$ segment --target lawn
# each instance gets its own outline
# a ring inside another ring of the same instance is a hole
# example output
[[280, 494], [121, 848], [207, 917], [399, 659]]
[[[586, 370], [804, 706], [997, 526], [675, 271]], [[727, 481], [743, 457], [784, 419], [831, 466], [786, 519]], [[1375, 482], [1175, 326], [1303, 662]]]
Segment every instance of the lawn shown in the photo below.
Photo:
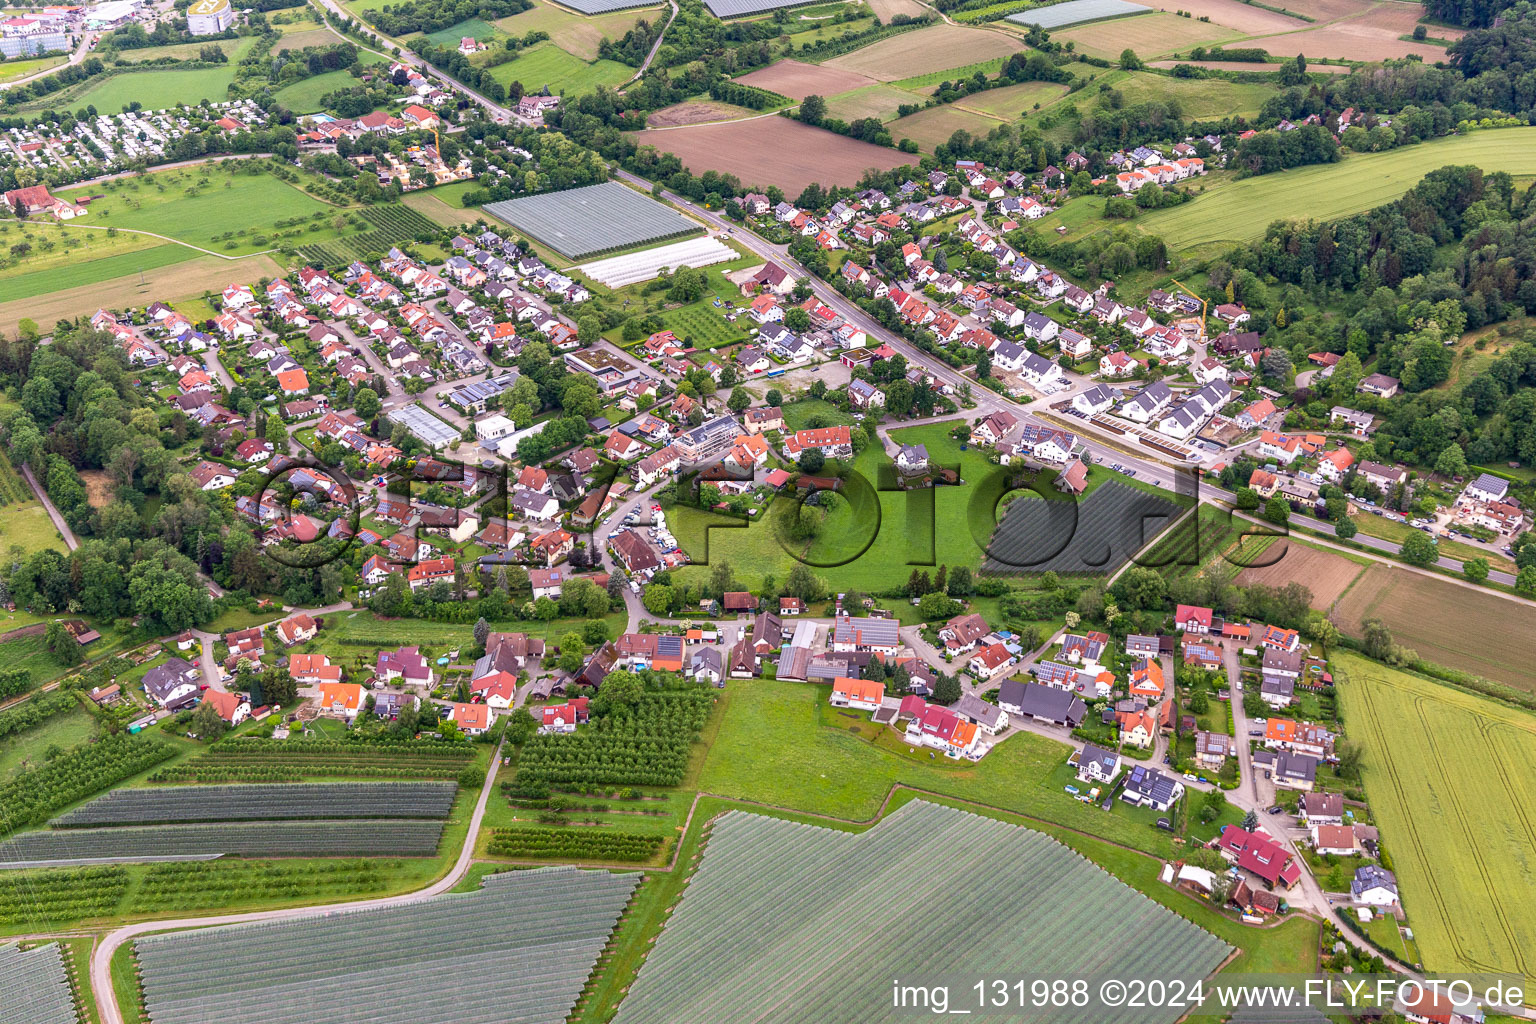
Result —
[[[855, 473], [846, 488], [859, 515], [838, 514], [823, 527], [824, 540], [808, 550], [804, 541], [779, 540], [798, 508], [795, 494], [787, 493], [776, 499], [762, 522], [750, 524], [689, 509], [679, 509], [674, 532], [696, 563], [684, 571], [685, 576], [703, 576], [707, 560], [729, 559], [745, 583], [755, 586], [770, 571], [782, 580], [798, 556], [839, 586], [877, 592], [902, 585], [916, 566], [959, 565], [976, 568], [991, 530], [984, 513], [972, 508], [973, 486], [949, 487], [911, 491], [878, 491], [882, 466], [890, 466], [890, 458], [873, 442], [855, 461]], [[943, 423], [893, 432], [903, 443], [925, 443], [935, 464], [962, 464], [962, 478], [973, 484], [996, 471], [978, 452], [961, 453]], [[788, 427], [798, 430], [816, 410], [797, 402], [787, 409]], [[828, 423], [847, 422], [846, 416], [823, 415]], [[711, 523], [744, 528], [708, 529]]]
[[274, 99], [292, 112], [302, 114], [319, 112], [324, 108], [320, 101], [326, 95], [359, 84], [357, 80], [346, 70], [337, 70], [310, 77], [293, 83], [277, 91], [274, 95]]
[[27, 58], [0, 62], [0, 82], [9, 82], [32, 75], [56, 66], [64, 62], [67, 58], [56, 56], [51, 57]]
[[44, 760], [46, 752], [53, 746], [67, 750], [89, 739], [94, 731], [94, 719], [83, 707], [49, 717], [36, 726], [0, 740], [0, 779], [4, 779], [24, 763], [37, 764]]
[[490, 69], [490, 74], [494, 80], [504, 85], [517, 81], [522, 83], [525, 93], [536, 93], [547, 87], [551, 93], [570, 95], [593, 92], [600, 86], [618, 86], [633, 76], [635, 70], [615, 61], [597, 60], [589, 63], [546, 41], [523, 52], [517, 59]]
[[1254, 114], [1274, 92], [1272, 85], [1257, 83], [1237, 83], [1218, 78], [1206, 79], [1184, 79], [1144, 72], [1132, 72], [1114, 83], [1113, 88], [1121, 94], [1127, 106], [1154, 101], [1177, 100], [1185, 119], [1202, 119]]
[[818, 418], [823, 425], [853, 424], [854, 420], [852, 416], [826, 401], [812, 398], [805, 398], [786, 403], [781, 407], [787, 430], [791, 432], [808, 428], [813, 418]]
[[[109, 76], [70, 100], [71, 109], [91, 105], [104, 113], [118, 113], [132, 102], [139, 102], [145, 110], [162, 110], [179, 104], [227, 98], [228, 87], [233, 82], [235, 69], [233, 64], [210, 68], [126, 72]], [[33, 103], [47, 104], [54, 98], [50, 97]]]
[[468, 37], [484, 42], [492, 39], [498, 34], [494, 26], [478, 18], [470, 18], [435, 32], [427, 34], [424, 38], [438, 45], [456, 49], [463, 38]]
[[755, 680], [732, 680], [728, 685], [724, 721], [706, 759], [699, 783], [701, 791], [857, 822], [874, 818], [894, 783], [1009, 810], [1076, 829], [1148, 852], [1166, 855], [1173, 847], [1166, 833], [1080, 803], [1054, 784], [1054, 774], [1071, 751], [1068, 746], [1026, 731], [1010, 735], [978, 763], [955, 763], [929, 750], [909, 747], [890, 733], [891, 742], [873, 743], [876, 733], [889, 731], [872, 725], [865, 714], [847, 720], [827, 704], [829, 687]]
[[663, 312], [661, 316], [665, 329], [672, 330], [684, 344], [702, 349], [709, 349], [733, 342], [746, 340], [749, 336], [742, 320], [732, 323], [724, 319], [723, 311], [713, 307], [711, 299], [707, 298], [691, 304]]
[[604, 37], [617, 41], [641, 19], [655, 23], [659, 14], [664, 20], [666, 12], [658, 8], [624, 10], [602, 15], [584, 16], [541, 0], [530, 9], [495, 21], [495, 26], [506, 34], [520, 38], [532, 31], [548, 31], [554, 44], [574, 55], [587, 60], [596, 59], [601, 41]]
[[958, 107], [990, 116], [1012, 120], [1028, 112], [1037, 104], [1043, 106], [1048, 105], [1067, 93], [1068, 85], [1050, 82], [1026, 82], [980, 92], [955, 102]]
[[[329, 241], [350, 230], [350, 224], [339, 232], [331, 222], [341, 209], [304, 193], [301, 189], [264, 172], [254, 174], [234, 169], [240, 165], [203, 165], [199, 167], [162, 171], [90, 186], [90, 194], [102, 196], [91, 204], [91, 219], [95, 224], [148, 231], [211, 250], [236, 255], [274, 247], [283, 239], [277, 232], [287, 232], [307, 243]], [[305, 230], [310, 222], [320, 225], [316, 231]]]
[[884, 121], [895, 118], [899, 107], [904, 104], [920, 105], [925, 102], [925, 97], [891, 85], [877, 84], [861, 87], [827, 99], [827, 110], [830, 115], [848, 122], [872, 116]]
[[[799, 499], [793, 492], [782, 493], [756, 523], [680, 506], [669, 515], [674, 533], [694, 564], [679, 571], [687, 581], [703, 580], [712, 561], [729, 560], [743, 583], [755, 588], [769, 572], [782, 579], [798, 558], [838, 586], [876, 593], [902, 586], [916, 567], [931, 571], [940, 565], [978, 567], [1002, 515], [1006, 470], [990, 463], [982, 450], [964, 449], [948, 432], [958, 420], [890, 430], [894, 443], [926, 445], [932, 465], [959, 470], [961, 485], [901, 490], [895, 487], [891, 459], [878, 443], [870, 443], [854, 462], [854, 470], [815, 541], [791, 540], [788, 528], [798, 514]], [[787, 429], [803, 429], [811, 416], [819, 414], [828, 425], [850, 421], [831, 407], [796, 401], [785, 407]], [[1089, 488], [1114, 478], [1135, 487], [1135, 483], [1095, 466]], [[1048, 489], [1053, 475], [1042, 473], [1039, 486]]]
[[6, 505], [0, 509], [0, 545], [7, 549], [13, 545], [18, 545], [28, 553], [48, 548], [65, 551], [64, 542], [40, 502], [30, 500], [20, 503]]
[[1524, 768], [1536, 759], [1536, 716], [1369, 661], [1350, 652], [1338, 652], [1332, 663], [1352, 737], [1364, 745], [1363, 776], [1366, 792], [1398, 880], [1426, 968], [1437, 971], [1512, 972], [1536, 979], [1536, 828], [1528, 812], [1536, 798], [1536, 783]]

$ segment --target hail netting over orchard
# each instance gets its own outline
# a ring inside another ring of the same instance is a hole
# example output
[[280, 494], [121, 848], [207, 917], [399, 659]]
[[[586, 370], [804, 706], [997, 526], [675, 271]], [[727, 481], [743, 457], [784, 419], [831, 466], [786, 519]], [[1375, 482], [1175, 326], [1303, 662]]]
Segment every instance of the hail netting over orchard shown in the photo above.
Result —
[[440, 821], [412, 820], [354, 820], [350, 821], [283, 821], [244, 823], [214, 823], [83, 829], [60, 829], [22, 833], [0, 845], [0, 869], [92, 862], [204, 859], [228, 855], [255, 856], [432, 856], [436, 851], [444, 824]]
[[1149, 13], [1152, 8], [1123, 0], [1068, 0], [1068, 2], [1051, 5], [1041, 9], [1018, 12], [1007, 16], [1005, 20], [1026, 25], [1037, 25], [1046, 29], [1057, 29], [1095, 20]]
[[78, 1019], [60, 948], [55, 942], [23, 952], [15, 945], [0, 946], [0, 1020], [9, 1024], [76, 1024]]
[[218, 821], [347, 818], [445, 818], [451, 810], [457, 787], [451, 782], [380, 782], [205, 786], [124, 789], [113, 791], [53, 820], [53, 827], [72, 827]]
[[385, 908], [341, 912], [294, 921], [197, 930], [137, 940], [136, 947], [144, 980], [145, 1006], [151, 1024], [454, 1024], [559, 1024], [566, 1019], [641, 876], [634, 873], [616, 874], [565, 867], [515, 871], [486, 877], [475, 893], [442, 896]]
[[483, 207], [486, 212], [553, 249], [567, 259], [585, 259], [641, 245], [701, 233], [701, 225], [644, 194], [616, 182], [604, 183], [497, 202]]
[[[1111, 970], [1117, 979], [1204, 975], [1218, 967], [1231, 949], [1224, 942], [1137, 892], [1067, 847], [1039, 832], [924, 801], [913, 801], [861, 835], [742, 812], [731, 812], [714, 823], [698, 869], [615, 1017], [615, 1024], [733, 1024], [738, 1021], [867, 1024], [891, 1020], [891, 979], [993, 977], [1010, 972], [1037, 977], [1065, 977]], [[1031, 1018], [1015, 1010], [968, 1016], [967, 1021], [1093, 1021], [1083, 1011], [1053, 1009]], [[1115, 1013], [1117, 1023], [1170, 1024], [1182, 1010], [1153, 1009]]]
[[1163, 498], [1111, 480], [1092, 491], [1082, 501], [1042, 500], [1032, 494], [1011, 502], [986, 548], [985, 571], [1002, 574], [1056, 572], [1066, 574], [1100, 575], [1113, 573], [1174, 522], [1181, 508]]

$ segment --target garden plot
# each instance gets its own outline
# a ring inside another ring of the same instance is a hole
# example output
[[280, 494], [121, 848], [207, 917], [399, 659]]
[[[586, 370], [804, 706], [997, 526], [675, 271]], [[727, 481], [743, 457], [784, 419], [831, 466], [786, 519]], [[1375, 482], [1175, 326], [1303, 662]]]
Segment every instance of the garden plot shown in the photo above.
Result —
[[568, 259], [581, 259], [701, 232], [699, 224], [643, 194], [615, 182], [606, 183], [493, 203], [482, 208], [489, 214], [549, 246]]
[[115, 790], [54, 820], [54, 827], [72, 827], [219, 821], [336, 818], [446, 818], [451, 811], [457, 789], [453, 782], [381, 782], [211, 786], [195, 786]]
[[[739, 811], [714, 821], [699, 867], [614, 1019], [619, 1024], [656, 1024], [755, 1021], [871, 1021], [892, 1019], [890, 985], [894, 978], [979, 976], [1001, 965], [1026, 965], [1033, 975], [1065, 976], [1111, 969], [1124, 976], [1205, 976], [1231, 951], [1226, 943], [1155, 903], [1045, 834], [936, 804], [914, 800], [865, 833], [854, 834]], [[970, 1014], [974, 1021], [1173, 1022], [1177, 1009], [1065, 1014], [1060, 1009], [1022, 1017], [1017, 1011]]]
[[984, 571], [1004, 574], [1054, 572], [1073, 574], [1102, 575], [1112, 573], [1171, 524], [1180, 509], [1172, 502], [1113, 480], [1095, 489], [1080, 501], [1056, 500], [1022, 497], [1012, 502], [987, 547]]
[[57, 864], [214, 858], [227, 855], [252, 856], [359, 856], [363, 855], [434, 856], [444, 824], [440, 821], [408, 820], [362, 820], [199, 824], [87, 829], [62, 829], [22, 833], [0, 845], [0, 868], [34, 867]]
[[683, 267], [698, 268], [732, 260], [738, 256], [736, 252], [713, 237], [705, 237], [671, 244], [643, 251], [610, 258], [578, 266], [576, 269], [598, 282], [614, 289], [655, 278], [665, 269], [674, 270]]
[[334, 913], [298, 921], [196, 930], [138, 940], [135, 946], [143, 976], [146, 1016], [154, 1024], [205, 1024], [215, 1016], [222, 1024], [487, 1024], [514, 1021], [524, 1024], [559, 1024], [567, 1018], [640, 878], [636, 873], [614, 874], [563, 868], [543, 868], [488, 876], [473, 894], [439, 896], [392, 907]]
[[14, 945], [0, 947], [0, 1020], [17, 1024], [75, 1024], [78, 1018], [60, 947], [57, 943], [50, 943], [24, 952]]

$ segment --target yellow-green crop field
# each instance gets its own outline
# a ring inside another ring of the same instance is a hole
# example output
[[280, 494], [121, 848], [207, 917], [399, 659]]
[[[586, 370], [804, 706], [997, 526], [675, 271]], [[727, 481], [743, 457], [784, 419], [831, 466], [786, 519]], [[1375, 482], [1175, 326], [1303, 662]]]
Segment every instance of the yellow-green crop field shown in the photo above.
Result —
[[1515, 973], [1536, 979], [1536, 785], [1529, 768], [1536, 760], [1536, 715], [1390, 668], [1344, 652], [1333, 659], [1349, 735], [1364, 745], [1363, 773], [1366, 791], [1427, 970]]

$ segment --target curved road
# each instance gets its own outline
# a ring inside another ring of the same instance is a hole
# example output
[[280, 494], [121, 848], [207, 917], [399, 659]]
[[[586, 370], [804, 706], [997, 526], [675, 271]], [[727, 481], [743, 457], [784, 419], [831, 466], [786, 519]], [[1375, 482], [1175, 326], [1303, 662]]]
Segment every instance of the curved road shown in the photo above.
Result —
[[340, 911], [372, 909], [402, 905], [443, 894], [452, 888], [463, 878], [472, 862], [476, 839], [501, 759], [502, 748], [499, 744], [494, 754], [472, 816], [464, 844], [453, 867], [445, 876], [416, 892], [353, 902], [206, 917], [139, 922], [109, 932], [92, 952], [90, 966], [90, 985], [100, 1011], [100, 1024], [125, 1024], [111, 980], [111, 961], [116, 950], [127, 942], [145, 933], [244, 923], [295, 920], [328, 915]]
[[679, 11], [677, 0], [668, 0], [671, 11], [666, 23], [661, 28], [654, 43], [638, 71], [618, 91], [621, 95], [627, 87], [640, 79], [646, 72], [654, 60], [664, 39], [666, 32], [671, 26]]

